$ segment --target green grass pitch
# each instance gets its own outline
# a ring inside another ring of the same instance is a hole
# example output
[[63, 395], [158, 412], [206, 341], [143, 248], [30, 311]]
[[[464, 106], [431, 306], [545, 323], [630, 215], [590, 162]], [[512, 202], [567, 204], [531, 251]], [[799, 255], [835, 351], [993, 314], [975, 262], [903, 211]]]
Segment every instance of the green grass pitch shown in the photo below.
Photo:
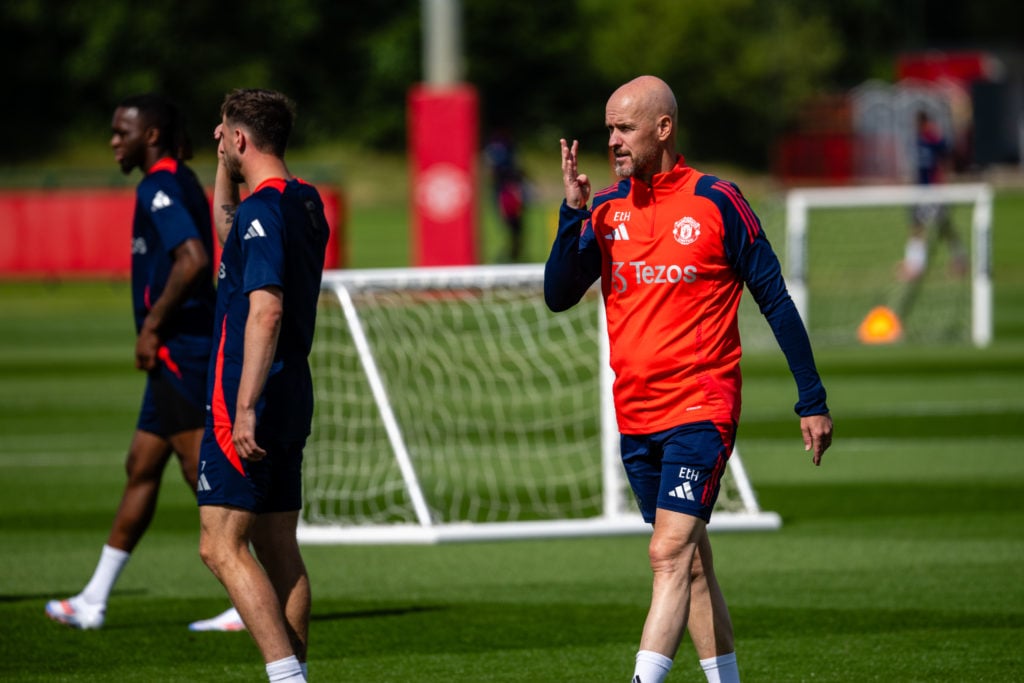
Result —
[[[762, 506], [783, 515], [780, 532], [716, 534], [716, 566], [733, 614], [741, 672], [746, 681], [1018, 681], [1024, 679], [1020, 642], [1024, 621], [1024, 274], [1024, 194], [999, 193], [995, 216], [996, 342], [984, 351], [961, 345], [820, 348], [816, 351], [836, 421], [836, 441], [820, 469], [803, 452], [792, 407], [792, 383], [779, 352], [755, 352], [745, 359], [745, 403], [739, 443]], [[122, 462], [134, 422], [143, 379], [131, 368], [132, 335], [127, 285], [120, 283], [5, 283], [0, 283], [0, 681], [265, 681], [258, 652], [247, 634], [192, 634], [185, 624], [226, 608], [224, 592], [198, 559], [195, 502], [173, 466], [167, 469], [156, 519], [111, 596], [105, 629], [82, 633], [53, 624], [43, 614], [45, 600], [78, 592], [94, 567], [123, 484]], [[305, 553], [314, 590], [309, 670], [314, 681], [627, 681], [651, 587], [644, 536], [478, 543], [440, 546], [307, 547]], [[692, 647], [685, 640], [669, 681], [703, 681]]]

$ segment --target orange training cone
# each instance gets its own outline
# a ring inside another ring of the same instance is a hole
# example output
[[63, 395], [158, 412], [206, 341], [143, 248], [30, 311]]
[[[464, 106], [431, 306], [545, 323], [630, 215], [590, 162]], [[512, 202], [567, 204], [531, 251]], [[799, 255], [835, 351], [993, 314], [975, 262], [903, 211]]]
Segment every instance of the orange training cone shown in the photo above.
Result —
[[897, 315], [889, 308], [885, 306], [877, 306], [869, 312], [858, 328], [858, 339], [865, 344], [885, 344], [897, 342], [902, 336], [902, 325]]

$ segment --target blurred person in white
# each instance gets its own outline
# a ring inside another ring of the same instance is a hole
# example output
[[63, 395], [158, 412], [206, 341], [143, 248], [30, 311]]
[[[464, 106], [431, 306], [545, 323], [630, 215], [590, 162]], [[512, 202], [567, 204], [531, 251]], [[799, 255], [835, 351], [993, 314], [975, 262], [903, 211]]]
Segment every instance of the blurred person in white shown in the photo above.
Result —
[[[933, 227], [937, 238], [948, 243], [950, 250], [950, 272], [956, 276], [962, 276], [967, 271], [967, 256], [966, 249], [950, 218], [948, 207], [942, 204], [919, 204], [911, 210], [910, 234], [906, 243], [901, 275], [905, 281], [912, 282], [919, 280], [927, 269], [929, 254], [929, 227]], [[938, 184], [944, 182], [950, 155], [950, 147], [938, 124], [922, 109], [916, 114], [915, 161], [916, 183], [924, 185]], [[909, 311], [902, 310], [903, 315]]]

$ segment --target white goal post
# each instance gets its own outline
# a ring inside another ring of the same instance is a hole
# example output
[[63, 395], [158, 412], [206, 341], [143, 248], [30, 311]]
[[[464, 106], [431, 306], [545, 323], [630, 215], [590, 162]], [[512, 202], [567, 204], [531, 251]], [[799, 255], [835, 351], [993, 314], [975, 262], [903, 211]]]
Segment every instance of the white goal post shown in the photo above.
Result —
[[[863, 219], [851, 228], [837, 228], [830, 233], [825, 227], [810, 229], [809, 213], [815, 209], [866, 209], [872, 207], [902, 207], [908, 210], [917, 205], [967, 205], [970, 211], [969, 248], [970, 253], [969, 296], [970, 339], [976, 347], [985, 347], [991, 343], [993, 332], [991, 264], [991, 242], [993, 191], [991, 185], [979, 183], [969, 184], [957, 184], [799, 188], [790, 190], [786, 197], [786, 281], [791, 295], [805, 323], [814, 335], [815, 317], [812, 311], [811, 299], [818, 296], [809, 281], [809, 268], [814, 267], [814, 259], [842, 261], [844, 248], [858, 239], [865, 242], [878, 238], [868, 233], [870, 219]], [[818, 232], [821, 239], [830, 234], [834, 241], [816, 257], [810, 256], [809, 241], [811, 232]], [[902, 245], [906, 235], [905, 219], [902, 223], [885, 229]], [[851, 287], [851, 276], [843, 283], [819, 288], [841, 297], [847, 293], [842, 288]], [[889, 274], [869, 274], [871, 264], [862, 261], [861, 279], [889, 277]], [[854, 237], [838, 237], [837, 233], [845, 230], [854, 232]]]
[[[304, 504], [298, 535], [302, 543], [422, 543], [557, 536], [603, 535], [650, 532], [639, 515], [623, 474], [611, 398], [611, 380], [600, 295], [595, 286], [572, 310], [554, 315], [543, 303], [543, 264], [331, 271], [324, 274], [312, 361], [317, 408], [304, 462]], [[777, 529], [782, 522], [776, 513], [761, 511], [738, 452], [732, 453], [711, 530]]]

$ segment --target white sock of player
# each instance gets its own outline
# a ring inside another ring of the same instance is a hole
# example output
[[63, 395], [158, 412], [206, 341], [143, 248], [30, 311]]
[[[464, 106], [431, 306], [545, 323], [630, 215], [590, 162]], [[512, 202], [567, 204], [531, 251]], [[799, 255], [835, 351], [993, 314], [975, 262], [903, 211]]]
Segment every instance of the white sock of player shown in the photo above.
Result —
[[300, 664], [303, 676], [307, 681], [308, 679], [308, 662], [301, 662]]
[[130, 558], [130, 553], [104, 544], [100, 558], [93, 575], [89, 582], [79, 595], [85, 602], [95, 605], [105, 605], [112, 590], [122, 570]]
[[636, 656], [636, 661], [632, 683], [663, 683], [671, 668], [673, 660], [659, 653], [647, 650], [639, 650]]
[[736, 656], [735, 652], [724, 655], [700, 660], [701, 667], [704, 671], [708, 683], [740, 683], [740, 680]]
[[911, 237], [907, 242], [905, 248], [904, 266], [908, 274], [915, 276], [923, 272], [927, 263], [927, 245], [925, 239], [920, 237]]
[[294, 655], [272, 662], [266, 664], [266, 671], [268, 676], [268, 680], [272, 683], [306, 683], [306, 678], [303, 673], [302, 668], [296, 656]]

